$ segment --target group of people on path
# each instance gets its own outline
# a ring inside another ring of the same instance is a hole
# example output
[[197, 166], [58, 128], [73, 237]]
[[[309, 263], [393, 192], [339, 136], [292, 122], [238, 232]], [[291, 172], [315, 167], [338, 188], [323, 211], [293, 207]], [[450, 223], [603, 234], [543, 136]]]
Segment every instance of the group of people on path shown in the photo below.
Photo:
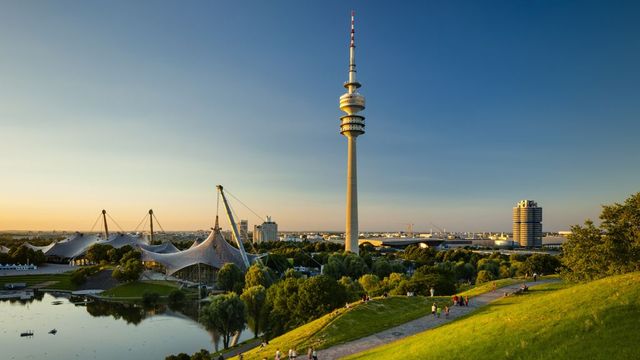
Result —
[[[318, 360], [317, 351], [312, 347], [308, 349], [307, 358], [309, 360]], [[286, 359], [290, 359], [294, 360], [297, 359], [297, 353], [295, 349], [289, 349]], [[283, 355], [279, 349], [277, 349], [275, 355], [274, 359], [277, 360], [282, 360], [284, 359]], [[263, 358], [263, 360], [267, 360], [267, 358]]]
[[[432, 313], [434, 317], [440, 318], [443, 310], [443, 308], [438, 306], [436, 303], [433, 303], [432, 308]], [[445, 318], [448, 318], [449, 314], [449, 310], [450, 310], [448, 306], [445, 306], [444, 308]]]
[[463, 296], [454, 295], [452, 298], [453, 305], [462, 306], [469, 306], [469, 300], [468, 296], [462, 297]]

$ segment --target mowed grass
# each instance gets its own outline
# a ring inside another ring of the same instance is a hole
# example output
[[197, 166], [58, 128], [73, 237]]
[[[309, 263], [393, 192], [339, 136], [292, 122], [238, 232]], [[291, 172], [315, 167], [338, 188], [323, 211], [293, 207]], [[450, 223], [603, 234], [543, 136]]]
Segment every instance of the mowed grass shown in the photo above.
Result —
[[296, 349], [300, 355], [306, 352], [311, 345], [316, 349], [322, 349], [370, 335], [401, 324], [423, 316], [431, 312], [431, 306], [435, 301], [440, 306], [448, 304], [450, 299], [446, 297], [425, 298], [421, 296], [411, 297], [393, 296], [386, 298], [377, 298], [365, 303], [354, 303], [349, 309], [343, 308], [335, 310], [331, 313], [271, 340], [265, 348], [257, 348], [244, 354], [246, 360], [255, 359], [271, 358], [277, 349], [285, 353], [291, 348]]
[[[296, 349], [301, 358], [303, 353], [306, 354], [306, 350], [308, 345], [308, 340], [315, 334], [335, 319], [351, 309], [340, 308], [326, 315], [308, 323], [269, 341], [269, 344], [263, 348], [259, 347], [253, 349], [243, 354], [245, 360], [260, 359], [266, 358], [271, 359], [278, 348], [282, 353], [286, 353], [291, 348]], [[231, 359], [238, 359], [236, 357]]]
[[441, 308], [451, 304], [450, 297], [440, 297], [428, 298], [420, 296], [411, 297], [399, 296], [394, 296], [387, 298], [374, 300], [359, 305], [337, 318], [310, 338], [308, 343], [318, 349], [322, 349], [364, 337], [405, 323], [431, 313], [431, 307], [434, 302]]
[[137, 281], [135, 282], [125, 283], [117, 286], [102, 293], [101, 296], [105, 297], [120, 298], [141, 298], [144, 293], [156, 293], [162, 296], [166, 296], [170, 293], [179, 288], [176, 284], [171, 282], [155, 281]]
[[542, 359], [640, 359], [640, 333], [637, 328], [640, 318], [640, 273], [633, 273], [573, 286], [558, 283], [541, 285], [531, 289], [529, 294], [507, 297], [491, 304], [457, 321], [378, 348], [348, 357], [348, 359]]
[[8, 283], [26, 283], [28, 287], [48, 282], [56, 282], [49, 285], [45, 286], [46, 289], [65, 290], [71, 291], [76, 289], [76, 286], [71, 283], [70, 278], [70, 273], [64, 273], [60, 274], [53, 274], [31, 275], [4, 276], [0, 277], [0, 289], [4, 289], [4, 285]]
[[[480, 295], [489, 292], [493, 290], [494, 282], [497, 289], [503, 287], [515, 284], [534, 281], [532, 277], [526, 278], [510, 278], [500, 279], [493, 281], [487, 282], [482, 284], [476, 285], [463, 291], [458, 293], [459, 296], [467, 296], [472, 297]], [[560, 277], [557, 275], [550, 275], [546, 276], [539, 277], [539, 279], [556, 279]]]

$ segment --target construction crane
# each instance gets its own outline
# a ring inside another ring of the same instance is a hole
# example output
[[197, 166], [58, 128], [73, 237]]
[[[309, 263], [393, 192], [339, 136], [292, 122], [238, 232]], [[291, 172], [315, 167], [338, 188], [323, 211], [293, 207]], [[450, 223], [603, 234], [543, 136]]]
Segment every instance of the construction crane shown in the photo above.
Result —
[[247, 269], [250, 267], [250, 262], [247, 255], [239, 233], [237, 225], [233, 217], [232, 212], [225, 195], [222, 185], [217, 185], [216, 187], [220, 194], [222, 198], [225, 209], [232, 231], [241, 254], [242, 258], [244, 264]]

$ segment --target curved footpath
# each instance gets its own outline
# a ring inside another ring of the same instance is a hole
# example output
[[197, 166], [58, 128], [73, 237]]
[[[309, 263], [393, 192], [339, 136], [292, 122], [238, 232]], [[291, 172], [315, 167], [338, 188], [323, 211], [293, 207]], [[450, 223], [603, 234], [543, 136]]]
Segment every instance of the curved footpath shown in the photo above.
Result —
[[[489, 292], [470, 298], [468, 307], [464, 307], [454, 306], [450, 307], [450, 313], [448, 318], [445, 318], [444, 311], [439, 319], [430, 314], [420, 318], [366, 337], [338, 345], [319, 351], [319, 359], [329, 359], [333, 360], [357, 353], [382, 345], [428, 330], [437, 327], [474, 311], [475, 310], [516, 291], [521, 287], [522, 283], [519, 283], [499, 288], [493, 291]], [[547, 279], [534, 282], [526, 282], [528, 287], [547, 283], [561, 281], [558, 279]]]

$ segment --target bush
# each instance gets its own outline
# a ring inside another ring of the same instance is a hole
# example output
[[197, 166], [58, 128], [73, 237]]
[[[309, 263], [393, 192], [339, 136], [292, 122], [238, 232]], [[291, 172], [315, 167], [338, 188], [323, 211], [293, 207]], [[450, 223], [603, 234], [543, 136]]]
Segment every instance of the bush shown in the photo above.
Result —
[[158, 304], [160, 300], [160, 296], [158, 293], [152, 292], [145, 292], [142, 296], [142, 301], [143, 305], [147, 307], [151, 307], [156, 305]]
[[168, 300], [169, 304], [174, 305], [178, 305], [183, 303], [186, 299], [186, 295], [182, 290], [178, 289], [176, 289], [169, 293], [168, 298]]
[[77, 286], [82, 284], [86, 281], [88, 277], [94, 275], [102, 268], [98, 265], [93, 266], [85, 267], [75, 270], [71, 275], [70, 280], [73, 284]]

